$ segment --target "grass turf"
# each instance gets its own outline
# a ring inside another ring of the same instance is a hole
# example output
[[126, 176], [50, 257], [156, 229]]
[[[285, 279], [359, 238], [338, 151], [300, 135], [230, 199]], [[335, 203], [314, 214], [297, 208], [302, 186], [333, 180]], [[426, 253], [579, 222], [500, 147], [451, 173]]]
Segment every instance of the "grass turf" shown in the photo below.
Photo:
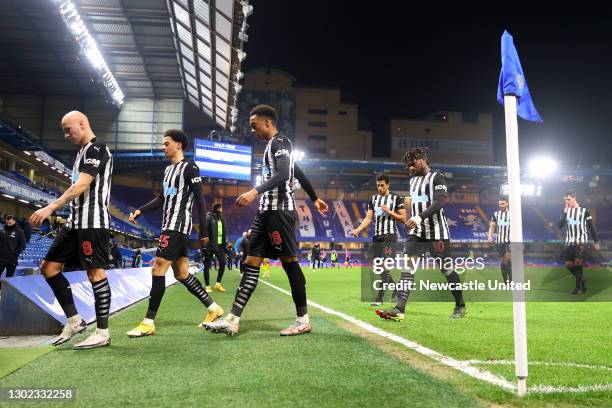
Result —
[[20, 348], [0, 348], [0, 378], [4, 377], [53, 350], [52, 346], [40, 346], [42, 347]]
[[[304, 269], [307, 277], [309, 299], [328, 307], [340, 311], [452, 357], [463, 360], [514, 360], [512, 304], [507, 302], [485, 303], [468, 303], [468, 314], [465, 319], [457, 320], [447, 319], [453, 307], [450, 292], [448, 298], [449, 302], [413, 302], [408, 305], [405, 322], [399, 323], [382, 320], [373, 313], [375, 308], [361, 301], [360, 270], [356, 268], [325, 269], [314, 272]], [[568, 303], [536, 302], [527, 304], [528, 340], [529, 361], [572, 363], [612, 367], [612, 350], [609, 346], [612, 330], [612, 304], [601, 302]], [[459, 382], [469, 384], [468, 395], [496, 402], [518, 405], [535, 405], [548, 404], [574, 406], [580, 405], [612, 407], [612, 391], [604, 391], [542, 395], [532, 395], [520, 400], [497, 387], [462, 376]], [[602, 369], [537, 366], [531, 365], [529, 385], [575, 386], [612, 383], [609, 369]], [[514, 382], [514, 366], [481, 366]], [[288, 290], [288, 282], [281, 268], [273, 268], [271, 282]]]
[[[74, 341], [41, 358], [0, 380], [0, 387], [66, 387], [75, 389], [77, 399], [68, 406], [103, 406], [107, 407], [144, 406], [302, 406], [362, 406], [467, 407], [479, 405], [478, 401], [462, 394], [449, 385], [403, 363], [391, 355], [382, 352], [366, 340], [340, 327], [318, 311], [312, 310], [314, 333], [292, 338], [281, 338], [278, 333], [294, 319], [294, 309], [289, 297], [265, 285], [260, 285], [245, 312], [239, 336], [234, 338], [203, 332], [196, 328], [203, 316], [203, 308], [180, 284], [167, 290], [156, 320], [158, 332], [155, 336], [131, 339], [124, 334], [142, 319], [147, 305], [145, 301], [111, 319], [112, 346], [100, 349], [77, 351], [70, 347]], [[238, 280], [237, 272], [228, 272], [224, 283], [228, 291], [223, 294], [213, 292], [216, 301], [229, 308]]]

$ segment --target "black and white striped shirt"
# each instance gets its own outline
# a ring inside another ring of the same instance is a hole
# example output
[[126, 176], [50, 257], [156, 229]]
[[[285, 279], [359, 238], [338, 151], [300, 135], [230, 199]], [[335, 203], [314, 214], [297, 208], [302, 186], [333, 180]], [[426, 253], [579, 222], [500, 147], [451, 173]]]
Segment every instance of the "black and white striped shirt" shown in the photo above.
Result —
[[575, 208], [569, 208], [566, 214], [563, 214], [562, 218], [566, 227], [566, 244], [571, 245], [588, 243], [587, 224], [588, 221], [592, 221], [592, 217], [587, 209], [582, 207]]
[[292, 155], [292, 143], [285, 137], [277, 135], [270, 140], [267, 145], [263, 156], [262, 177], [262, 184], [271, 179], [279, 170], [279, 159], [289, 160], [289, 176], [287, 181], [278, 186], [264, 192], [260, 198], [259, 211], [280, 210], [295, 210], [294, 187], [294, 161]]
[[[410, 180], [410, 187], [411, 207], [412, 217], [418, 216], [433, 204], [435, 191], [447, 192], [446, 180], [442, 173], [429, 171], [425, 176], [413, 176]], [[426, 219], [424, 219], [413, 229], [409, 231], [409, 235], [413, 235], [422, 238], [430, 240], [443, 240], [450, 239], [449, 229], [443, 208], [442, 208]]]
[[70, 204], [70, 216], [66, 227], [74, 229], [109, 229], [111, 225], [111, 217], [109, 209], [113, 164], [112, 154], [105, 144], [96, 142], [96, 137], [89, 142], [78, 151], [72, 171], [72, 184], [75, 184], [79, 177], [80, 173], [85, 173], [95, 178], [87, 190], [76, 198]]
[[375, 220], [375, 229], [374, 236], [378, 236], [390, 234], [398, 235], [398, 231], [395, 219], [381, 209], [381, 205], [386, 205], [392, 212], [396, 212], [400, 209], [404, 209], [404, 202], [403, 198], [394, 193], [390, 192], [385, 196], [378, 194], [372, 196], [368, 204], [368, 210], [372, 210], [374, 212]]
[[162, 230], [170, 230], [180, 232], [190, 236], [192, 229], [192, 210], [195, 197], [194, 191], [200, 191], [200, 188], [196, 188], [197, 183], [202, 183], [198, 166], [191, 160], [184, 159], [177, 163], [168, 165], [164, 171], [163, 188], [163, 194], [164, 200], [163, 205]]
[[494, 212], [491, 222], [496, 224], [496, 243], [510, 243], [510, 210], [504, 211], [499, 210], [499, 211]]

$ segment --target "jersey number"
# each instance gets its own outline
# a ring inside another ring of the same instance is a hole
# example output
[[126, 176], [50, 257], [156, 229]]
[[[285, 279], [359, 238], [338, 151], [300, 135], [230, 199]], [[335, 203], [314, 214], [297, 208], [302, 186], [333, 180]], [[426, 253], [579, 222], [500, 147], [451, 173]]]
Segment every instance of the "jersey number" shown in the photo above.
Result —
[[272, 242], [275, 245], [279, 245], [282, 243], [282, 239], [281, 235], [279, 231], [275, 231], [270, 234]]
[[161, 234], [159, 240], [159, 245], [161, 248], [165, 248], [168, 247], [169, 243], [169, 240], [170, 236]]
[[82, 243], [83, 253], [87, 256], [88, 256], [92, 255], [93, 251], [92, 247], [92, 243], [89, 241], [85, 241]]

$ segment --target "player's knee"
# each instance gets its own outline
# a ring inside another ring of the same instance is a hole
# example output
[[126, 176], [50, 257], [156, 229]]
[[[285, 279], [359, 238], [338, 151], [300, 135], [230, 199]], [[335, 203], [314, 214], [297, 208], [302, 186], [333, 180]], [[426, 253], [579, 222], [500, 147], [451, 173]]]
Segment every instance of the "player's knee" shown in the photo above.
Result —
[[566, 268], [572, 268], [574, 265], [575, 264], [571, 261], [566, 261], [565, 264]]
[[244, 264], [257, 268], [259, 268], [262, 263], [263, 259], [263, 258], [260, 257], [248, 256], [244, 263]]
[[188, 278], [189, 273], [188, 270], [180, 269], [180, 268], [176, 270], [173, 270], [174, 278], [180, 281], [183, 281]]
[[97, 282], [101, 280], [106, 278], [106, 274], [104, 269], [88, 269], [87, 272], [88, 277], [91, 283], [92, 282]]
[[583, 259], [579, 259], [579, 258], [575, 260], [574, 265], [577, 266], [582, 266], [583, 264]]
[[41, 273], [46, 279], [50, 278], [60, 273], [62, 269], [60, 264], [44, 261], [43, 261], [40, 267]]

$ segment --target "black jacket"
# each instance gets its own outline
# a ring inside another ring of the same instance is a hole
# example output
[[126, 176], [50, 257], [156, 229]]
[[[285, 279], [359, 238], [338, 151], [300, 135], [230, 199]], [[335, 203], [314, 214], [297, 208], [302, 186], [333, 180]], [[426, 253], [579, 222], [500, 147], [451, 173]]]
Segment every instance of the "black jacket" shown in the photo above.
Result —
[[23, 231], [16, 223], [13, 228], [6, 227], [2, 230], [0, 230], [0, 264], [17, 264], [20, 253], [24, 250], [26, 245], [25, 238]]
[[110, 255], [111, 255], [113, 259], [111, 260], [110, 264], [114, 265], [115, 268], [119, 268], [123, 267], [122, 256], [118, 247], [111, 247], [110, 251]]
[[[226, 238], [226, 222], [222, 215], [215, 213], [208, 213], [206, 221], [206, 231], [209, 237], [209, 241], [207, 245], [207, 249], [217, 251], [219, 246], [224, 252], [227, 245]], [[222, 243], [220, 246], [217, 242], [217, 240], [218, 230], [217, 232], [219, 218], [222, 223]]]
[[243, 261], [245, 260], [248, 254], [249, 244], [249, 238], [244, 238], [246, 239], [242, 239], [239, 245], [238, 257]]

